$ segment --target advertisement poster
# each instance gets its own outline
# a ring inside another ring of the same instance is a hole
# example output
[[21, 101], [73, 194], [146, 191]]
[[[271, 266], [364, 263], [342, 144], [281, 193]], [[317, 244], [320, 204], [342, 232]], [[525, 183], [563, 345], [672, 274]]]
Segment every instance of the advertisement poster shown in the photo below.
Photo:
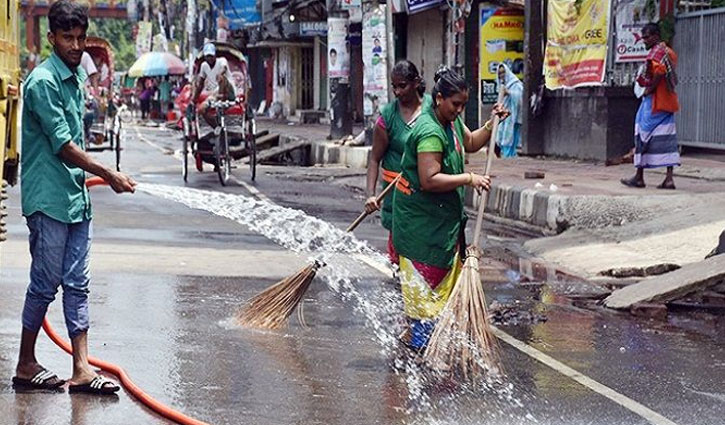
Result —
[[262, 18], [257, 8], [257, 4], [256, 0], [232, 0], [221, 2], [224, 15], [228, 21], [228, 29], [230, 30], [241, 29], [247, 26], [262, 23]]
[[443, 0], [406, 0], [407, 9], [409, 14], [413, 14], [436, 7], [442, 3], [443, 3]]
[[347, 40], [348, 26], [348, 20], [344, 18], [328, 18], [328, 78], [349, 78], [349, 70], [350, 58]]
[[385, 6], [381, 6], [365, 14], [362, 31], [362, 46], [364, 70], [363, 77], [364, 94], [363, 107], [365, 116], [374, 116], [378, 114], [380, 109], [387, 102], [388, 92], [387, 60], [385, 14]]
[[547, 40], [544, 61], [544, 68], [546, 87], [552, 90], [566, 88], [601, 85], [604, 78], [607, 52], [607, 43], [609, 32], [610, 1], [582, 0], [579, 4], [574, 0], [551, 0], [548, 5], [548, 17]]
[[616, 35], [615, 62], [643, 62], [646, 58], [647, 54], [647, 50], [641, 38], [641, 31], [644, 25], [649, 22], [656, 20], [648, 16], [646, 9], [646, 0], [618, 0], [616, 12]]
[[480, 11], [480, 62], [479, 67], [480, 71], [481, 89], [480, 97], [483, 104], [494, 104], [497, 100], [497, 86], [496, 81], [499, 64], [504, 63], [521, 79], [524, 71], [524, 13], [521, 9], [501, 7], [493, 5], [482, 5]]
[[152, 33], [152, 23], [148, 21], [139, 21], [138, 24], [138, 31], [136, 41], [136, 48], [137, 56], [140, 56], [145, 53], [151, 51]]

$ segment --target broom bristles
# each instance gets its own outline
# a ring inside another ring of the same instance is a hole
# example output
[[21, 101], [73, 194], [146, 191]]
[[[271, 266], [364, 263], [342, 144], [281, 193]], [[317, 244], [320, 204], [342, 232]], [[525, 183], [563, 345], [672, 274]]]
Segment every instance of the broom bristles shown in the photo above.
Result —
[[242, 326], [249, 327], [271, 329], [278, 329], [286, 325], [289, 317], [302, 299], [317, 271], [321, 267], [321, 263], [315, 262], [300, 270], [295, 274], [286, 278], [265, 290], [250, 300], [248, 304], [237, 314], [237, 320]]
[[424, 361], [434, 369], [460, 375], [468, 381], [484, 376], [487, 372], [498, 373], [501, 369], [497, 343], [491, 329], [486, 303], [479, 272], [479, 259], [470, 254], [466, 259], [461, 273], [442, 312], [431, 336], [424, 354]]

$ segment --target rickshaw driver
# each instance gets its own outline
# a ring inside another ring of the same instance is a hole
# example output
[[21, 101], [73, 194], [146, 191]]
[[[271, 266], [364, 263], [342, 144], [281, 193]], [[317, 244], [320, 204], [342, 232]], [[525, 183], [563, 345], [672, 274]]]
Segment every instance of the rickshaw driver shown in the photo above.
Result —
[[201, 65], [195, 86], [193, 100], [194, 104], [202, 103], [198, 108], [198, 112], [204, 119], [207, 123], [213, 127], [217, 127], [216, 115], [210, 105], [210, 100], [234, 100], [236, 97], [235, 89], [232, 83], [233, 77], [227, 59], [223, 57], [216, 57], [216, 46], [212, 43], [206, 43], [203, 48], [204, 60]]

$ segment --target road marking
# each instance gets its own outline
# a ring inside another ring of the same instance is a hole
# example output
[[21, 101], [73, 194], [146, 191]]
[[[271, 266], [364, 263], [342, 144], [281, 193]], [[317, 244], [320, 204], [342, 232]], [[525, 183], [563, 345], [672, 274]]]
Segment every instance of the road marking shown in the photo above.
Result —
[[[584, 386], [638, 415], [654, 425], [677, 425], [676, 423], [632, 399], [620, 393], [569, 367], [548, 355], [529, 345], [517, 339], [499, 328], [492, 326], [494, 335], [514, 348]], [[372, 258], [361, 254], [357, 254], [353, 256], [389, 278], [394, 278], [393, 271], [387, 266], [376, 261]], [[244, 182], [234, 178], [237, 183], [245, 188], [256, 197], [274, 205], [278, 205], [256, 188]]]
[[236, 178], [235, 176], [231, 175], [230, 178], [239, 185], [243, 187], [253, 195], [259, 199], [274, 205], [278, 205], [273, 201], [262, 193], [255, 187], [243, 181]]
[[149, 140], [140, 133], [137, 126], [133, 127], [137, 137], [142, 141], [147, 144], [155, 148], [164, 154], [168, 154], [171, 150], [168, 148], [163, 147]]
[[[494, 335], [514, 348], [542, 363], [569, 378], [640, 416], [655, 425], [678, 425], [672, 421], [632, 399], [586, 376], [533, 347], [517, 339], [499, 328], [492, 326]], [[370, 257], [360, 254], [353, 256], [389, 278], [393, 278], [393, 271], [388, 267], [381, 264]]]
[[651, 423], [657, 425], [677, 425], [676, 423], [630, 398], [594, 380], [571, 368], [531, 346], [526, 344], [503, 331], [497, 328], [492, 326], [494, 335], [503, 341], [527, 355], [575, 381], [595, 392], [611, 400], [625, 408], [642, 417]]

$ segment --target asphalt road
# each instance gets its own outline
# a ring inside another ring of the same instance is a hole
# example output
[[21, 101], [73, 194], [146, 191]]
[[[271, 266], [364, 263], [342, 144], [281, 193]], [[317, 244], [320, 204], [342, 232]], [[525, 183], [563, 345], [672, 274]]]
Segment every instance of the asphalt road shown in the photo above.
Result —
[[[312, 254], [291, 252], [283, 236], [305, 227], [310, 215], [343, 229], [359, 214], [363, 198], [359, 188], [363, 171], [331, 167], [261, 167], [252, 186], [245, 166], [234, 170], [235, 183], [223, 189], [208, 165], [206, 173], [192, 173], [186, 187], [241, 196], [239, 202], [255, 197], [305, 212], [281, 228], [250, 223], [243, 210], [237, 221], [142, 192], [119, 196], [104, 188], [93, 188], [94, 240], [92, 263], [90, 354], [121, 365], [145, 392], [193, 417], [214, 424], [645, 424], [716, 425], [725, 418], [725, 346], [721, 332], [649, 321], [596, 309], [579, 309], [566, 294], [586, 292], [587, 286], [517, 253], [524, 236], [500, 226], [486, 225], [488, 254], [483, 274], [489, 299], [512, 307], [511, 321], [499, 326], [506, 379], [483, 388], [472, 388], [448, 381], [422, 380], [419, 372], [399, 366], [408, 360], [405, 350], [384, 339], [399, 316], [383, 305], [382, 293], [394, 293], [392, 281], [374, 267], [339, 258], [313, 282], [305, 302], [306, 329], [293, 319], [284, 331], [261, 331], [239, 328], [232, 319], [245, 300], [306, 264]], [[11, 387], [19, 342], [20, 316], [28, 274], [27, 231], [19, 210], [18, 187], [10, 191], [9, 241], [0, 245], [0, 417], [1, 424], [168, 424], [123, 391], [114, 399], [54, 393], [16, 393]], [[130, 128], [122, 161], [124, 170], [143, 183], [177, 186], [183, 195], [176, 134], [162, 129]], [[70, 358], [41, 334], [37, 348], [40, 362], [63, 377], [70, 376]], [[382, 252], [388, 238], [375, 217], [356, 230], [357, 237]], [[60, 301], [54, 302], [48, 316], [57, 330], [65, 335]], [[329, 287], [326, 282], [348, 282], [355, 291]], [[99, 153], [98, 157], [111, 164], [111, 153]]]

